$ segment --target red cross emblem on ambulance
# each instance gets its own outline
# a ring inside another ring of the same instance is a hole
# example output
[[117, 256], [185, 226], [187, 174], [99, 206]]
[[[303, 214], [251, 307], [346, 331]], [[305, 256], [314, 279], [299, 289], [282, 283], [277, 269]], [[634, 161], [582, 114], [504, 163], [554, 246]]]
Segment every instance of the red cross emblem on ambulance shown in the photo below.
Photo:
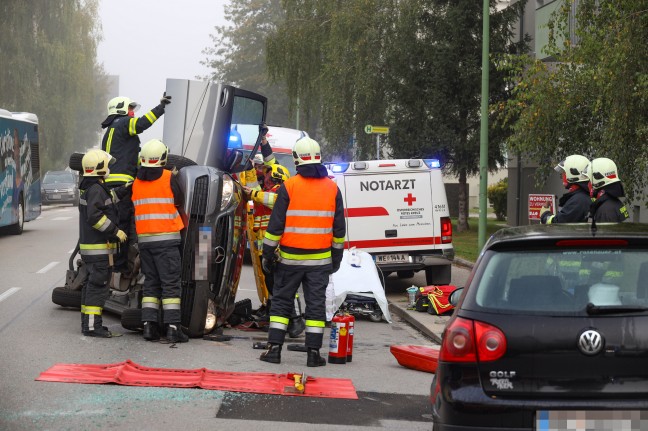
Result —
[[409, 205], [407, 206], [412, 206], [413, 202], [417, 201], [416, 200], [416, 198], [410, 193], [408, 193], [407, 197], [404, 198], [404, 202], [405, 202]]

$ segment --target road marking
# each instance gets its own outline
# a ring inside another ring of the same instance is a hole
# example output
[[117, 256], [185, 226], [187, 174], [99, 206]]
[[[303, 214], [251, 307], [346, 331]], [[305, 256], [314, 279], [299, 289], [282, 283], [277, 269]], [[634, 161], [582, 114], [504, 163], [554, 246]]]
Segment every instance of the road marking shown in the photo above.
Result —
[[47, 265], [38, 271], [36, 272], [40, 274], [48, 272], [51, 269], [59, 263], [60, 262], [55, 261], [53, 262], [51, 262]]
[[56, 218], [52, 218], [52, 220], [57, 221], [64, 221], [69, 220], [73, 217], [54, 217]]
[[6, 299], [13, 294], [20, 290], [20, 288], [16, 287], [12, 287], [2, 294], [0, 296], [0, 302]]

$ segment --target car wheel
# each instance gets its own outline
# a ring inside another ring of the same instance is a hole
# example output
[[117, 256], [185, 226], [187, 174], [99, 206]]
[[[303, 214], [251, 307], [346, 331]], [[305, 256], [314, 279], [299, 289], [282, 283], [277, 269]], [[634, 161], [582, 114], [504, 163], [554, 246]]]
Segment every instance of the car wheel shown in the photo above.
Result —
[[142, 310], [138, 308], [128, 308], [123, 311], [121, 315], [121, 325], [126, 329], [133, 331], [143, 331]]
[[52, 302], [60, 306], [81, 309], [81, 290], [74, 290], [64, 287], [57, 287], [52, 290]]
[[19, 198], [18, 211], [18, 219], [17, 223], [9, 227], [9, 233], [15, 235], [19, 235], [23, 233], [24, 223], [24, 204], [22, 194]]
[[171, 170], [175, 168], [175, 169], [179, 170], [187, 166], [191, 166], [198, 165], [194, 161], [185, 157], [179, 155], [169, 154], [167, 159], [167, 163], [166, 168]]
[[378, 323], [376, 322], [381, 322], [383, 318], [383, 314], [382, 311], [378, 310], [377, 310], [372, 313], [368, 315], [369, 319], [373, 322]]
[[441, 266], [433, 266], [425, 268], [426, 282], [429, 285], [447, 285], [451, 283], [451, 265], [445, 265]]

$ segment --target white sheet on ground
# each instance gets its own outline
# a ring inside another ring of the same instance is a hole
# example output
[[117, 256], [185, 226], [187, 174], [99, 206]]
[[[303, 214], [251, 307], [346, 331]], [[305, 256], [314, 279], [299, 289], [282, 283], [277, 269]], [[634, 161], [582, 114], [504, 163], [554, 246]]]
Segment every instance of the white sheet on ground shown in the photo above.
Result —
[[375, 298], [383, 313], [386, 321], [390, 323], [392, 322], [385, 293], [380, 280], [380, 276], [372, 257], [369, 253], [358, 250], [352, 249], [352, 252], [345, 250], [340, 268], [336, 273], [332, 275], [327, 290], [326, 301], [327, 299], [327, 320], [330, 320], [343, 302], [349, 293]]

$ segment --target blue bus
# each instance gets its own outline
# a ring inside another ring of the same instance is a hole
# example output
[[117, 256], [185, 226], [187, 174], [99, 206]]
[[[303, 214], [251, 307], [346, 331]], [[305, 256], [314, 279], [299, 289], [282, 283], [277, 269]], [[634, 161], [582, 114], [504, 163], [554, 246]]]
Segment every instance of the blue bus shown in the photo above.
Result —
[[36, 219], [41, 214], [40, 167], [39, 152], [38, 119], [35, 114], [22, 112], [10, 112], [0, 108], [0, 227], [6, 232], [18, 235], [22, 233], [24, 222]]

